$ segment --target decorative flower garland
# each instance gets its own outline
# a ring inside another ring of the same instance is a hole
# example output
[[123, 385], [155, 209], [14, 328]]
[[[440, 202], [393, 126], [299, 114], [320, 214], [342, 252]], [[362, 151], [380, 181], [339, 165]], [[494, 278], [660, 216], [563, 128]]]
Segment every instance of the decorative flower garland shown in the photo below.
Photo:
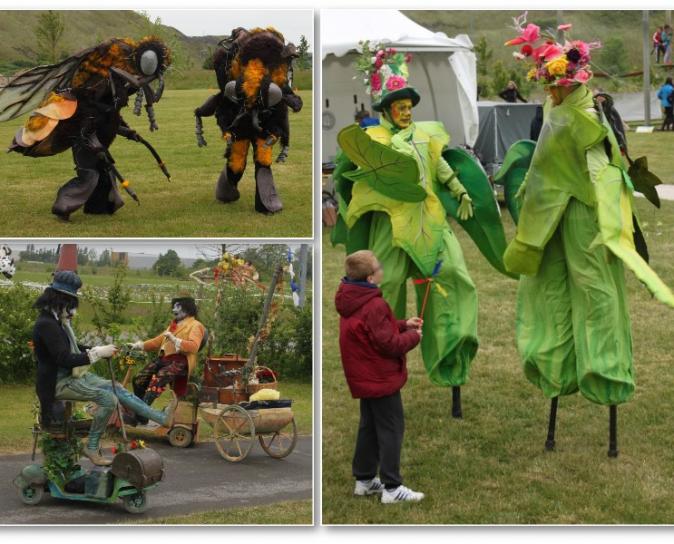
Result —
[[408, 53], [404, 54], [393, 48], [384, 48], [378, 45], [371, 49], [369, 41], [362, 41], [358, 43], [361, 48], [361, 53], [356, 63], [356, 71], [363, 73], [363, 80], [367, 93], [376, 101], [380, 100], [385, 90], [391, 92], [406, 87], [409, 76], [408, 64], [412, 59], [412, 55]]
[[[540, 81], [547, 84], [566, 86], [587, 82], [592, 76], [592, 72], [589, 67], [591, 50], [601, 47], [601, 43], [597, 41], [588, 43], [580, 40], [565, 40], [564, 44], [557, 43], [552, 31], [548, 30], [542, 33], [540, 27], [532, 23], [526, 24], [527, 12], [513, 19], [515, 29], [519, 32], [518, 36], [506, 42], [506, 46], [521, 46], [520, 50], [512, 54], [518, 60], [530, 59], [534, 64], [527, 74], [527, 79], [533, 81]], [[562, 24], [557, 27], [558, 31], [566, 32], [571, 29], [572, 24]]]

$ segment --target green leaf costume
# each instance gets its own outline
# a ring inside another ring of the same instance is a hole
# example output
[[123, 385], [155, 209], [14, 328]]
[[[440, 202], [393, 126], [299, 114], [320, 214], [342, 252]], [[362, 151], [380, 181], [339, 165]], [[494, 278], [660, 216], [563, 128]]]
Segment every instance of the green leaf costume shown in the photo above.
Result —
[[[383, 267], [384, 277], [381, 287], [384, 296], [400, 319], [406, 315], [406, 283], [409, 278], [416, 280], [417, 306], [421, 308], [428, 284], [425, 280], [432, 279], [425, 309], [421, 348], [425, 367], [432, 383], [443, 386], [460, 386], [466, 382], [471, 362], [477, 352], [477, 297], [475, 287], [467, 271], [460, 246], [447, 221], [447, 212], [456, 215], [461, 193], [468, 192], [474, 203], [474, 217], [462, 224], [494, 265], [505, 272], [501, 256], [505, 247], [505, 240], [496, 205], [486, 177], [468, 163], [467, 155], [446, 153], [449, 136], [440, 122], [414, 123], [404, 129], [397, 129], [383, 117], [380, 125], [363, 130], [356, 125], [345, 127], [337, 137], [341, 149], [334, 174], [339, 205], [338, 222], [332, 233], [332, 243], [345, 243], [348, 254], [363, 248], [373, 250]], [[458, 177], [442, 154], [461, 166]]]
[[635, 391], [631, 335], [623, 266], [630, 268], [658, 300], [674, 307], [674, 295], [638, 253], [634, 241], [639, 226], [633, 213], [632, 184], [623, 164], [617, 141], [606, 121], [595, 111], [591, 93], [585, 85], [580, 85], [558, 106], [547, 109], [546, 117], [525, 181], [525, 191], [516, 236], [505, 251], [504, 264], [509, 271], [521, 274], [517, 304], [517, 342], [526, 377], [550, 398], [579, 391], [588, 399], [599, 404], [612, 405], [627, 402]]

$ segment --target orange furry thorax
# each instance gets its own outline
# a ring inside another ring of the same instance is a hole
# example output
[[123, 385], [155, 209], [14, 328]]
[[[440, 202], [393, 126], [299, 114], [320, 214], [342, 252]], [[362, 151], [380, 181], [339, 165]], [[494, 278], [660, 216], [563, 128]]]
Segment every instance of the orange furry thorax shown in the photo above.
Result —
[[248, 105], [253, 106], [263, 80], [268, 71], [260, 59], [252, 59], [243, 69], [243, 81], [242, 88], [246, 97], [246, 101]]

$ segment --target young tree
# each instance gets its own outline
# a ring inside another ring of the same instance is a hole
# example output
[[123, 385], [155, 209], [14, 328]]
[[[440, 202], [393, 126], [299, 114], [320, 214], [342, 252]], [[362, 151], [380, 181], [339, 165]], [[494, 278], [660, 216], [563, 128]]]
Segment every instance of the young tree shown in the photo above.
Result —
[[174, 250], [170, 249], [164, 254], [160, 254], [159, 258], [154, 264], [152, 268], [159, 276], [163, 276], [180, 277], [184, 272], [180, 258]]
[[299, 68], [305, 69], [309, 69], [311, 66], [311, 56], [309, 52], [309, 44], [305, 35], [301, 35], [299, 43], [297, 47], [297, 51], [298, 55], [297, 64]]
[[38, 24], [35, 30], [36, 39], [40, 56], [44, 58], [51, 64], [55, 63], [60, 59], [59, 47], [65, 28], [65, 24], [64, 19], [61, 13], [50, 10], [38, 16]]

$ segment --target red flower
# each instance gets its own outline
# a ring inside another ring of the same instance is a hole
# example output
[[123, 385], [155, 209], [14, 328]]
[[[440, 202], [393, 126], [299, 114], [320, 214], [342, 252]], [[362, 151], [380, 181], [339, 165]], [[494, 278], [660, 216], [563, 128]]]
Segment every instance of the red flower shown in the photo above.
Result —
[[527, 44], [526, 44], [521, 48], [520, 52], [525, 56], [531, 56], [531, 55], [533, 52], [533, 48], [531, 45]]
[[117, 449], [116, 447], [112, 447], [112, 450], [111, 450], [113, 454], [116, 454], [117, 453]]
[[136, 449], [138, 446], [136, 441], [134, 440], [132, 440], [130, 444], [131, 449]]

